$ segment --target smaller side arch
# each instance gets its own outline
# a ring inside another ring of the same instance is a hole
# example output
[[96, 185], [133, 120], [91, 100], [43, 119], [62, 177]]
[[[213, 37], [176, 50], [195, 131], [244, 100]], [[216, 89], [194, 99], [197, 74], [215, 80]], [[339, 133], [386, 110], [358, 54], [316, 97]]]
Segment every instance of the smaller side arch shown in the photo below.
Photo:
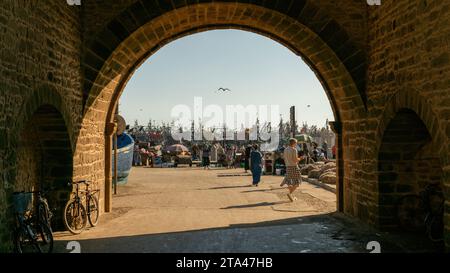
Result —
[[[75, 128], [71, 119], [71, 115], [64, 102], [59, 92], [54, 88], [48, 85], [42, 85], [29, 97], [25, 101], [20, 109], [19, 114], [13, 127], [15, 129], [13, 133], [14, 136], [18, 136], [21, 130], [39, 108], [43, 105], [50, 105], [60, 112], [64, 120], [70, 139], [71, 146], [72, 152], [74, 149], [74, 134], [73, 132]], [[13, 137], [11, 145], [17, 145], [17, 137]]]
[[438, 116], [424, 97], [416, 90], [402, 90], [391, 96], [387, 103], [376, 131], [377, 177], [376, 189], [378, 194], [377, 207], [377, 224], [383, 228], [399, 228], [398, 223], [397, 207], [399, 198], [403, 195], [411, 193], [417, 194], [428, 184], [435, 184], [442, 188], [445, 196], [444, 227], [444, 234], [448, 247], [450, 224], [448, 220], [450, 198], [448, 189], [450, 184], [450, 178], [445, 174], [449, 164], [448, 159], [448, 139], [445, 134], [444, 128], [440, 125]]
[[[73, 176], [73, 136], [70, 132], [74, 129], [67, 109], [60, 94], [50, 86], [42, 86], [25, 101], [16, 120], [12, 134], [13, 138], [10, 143], [14, 151], [15, 169], [11, 181], [6, 189], [7, 196], [11, 196], [14, 191], [22, 191], [49, 190], [47, 197], [50, 207], [55, 210], [52, 225], [55, 230], [63, 229], [62, 210], [73, 188], [67, 185]], [[12, 210], [10, 199], [7, 206]]]
[[377, 147], [376, 151], [379, 151], [384, 134], [390, 122], [401, 109], [409, 109], [415, 112], [425, 125], [435, 144], [439, 144], [439, 148], [438, 152], [442, 161], [443, 166], [446, 166], [450, 164], [447, 157], [448, 153], [448, 140], [444, 133], [443, 128], [440, 129], [438, 115], [433, 110], [424, 97], [420, 96], [418, 90], [412, 90], [410, 91], [399, 91], [393, 95], [388, 99], [376, 131]]

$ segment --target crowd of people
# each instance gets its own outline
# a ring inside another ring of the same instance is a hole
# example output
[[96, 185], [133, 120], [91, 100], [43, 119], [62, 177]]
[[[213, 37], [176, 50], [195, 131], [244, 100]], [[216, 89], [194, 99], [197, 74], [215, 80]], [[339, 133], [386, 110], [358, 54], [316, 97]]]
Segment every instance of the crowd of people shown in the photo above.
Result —
[[201, 158], [202, 166], [206, 169], [210, 169], [211, 162], [215, 162], [220, 166], [228, 168], [239, 168], [242, 163], [246, 153], [246, 150], [244, 146], [239, 147], [238, 145], [225, 145], [224, 147], [218, 143], [212, 145], [204, 144], [199, 146], [195, 145], [192, 150], [193, 150], [193, 158]]
[[[254, 144], [245, 146], [231, 145], [222, 145], [218, 142], [211, 145], [207, 144], [192, 145], [186, 155], [205, 169], [209, 169], [213, 161], [215, 165], [227, 168], [236, 168], [243, 167], [246, 172], [251, 172], [252, 176], [252, 186], [256, 187], [260, 184], [265, 165], [265, 157], [258, 144]], [[299, 143], [293, 138], [276, 152], [272, 158], [274, 163], [272, 167], [277, 169], [284, 178], [280, 186], [288, 186], [288, 191], [287, 196], [292, 203], [297, 199], [292, 195], [302, 182], [299, 165], [328, 160], [328, 145], [325, 141], [320, 147], [314, 142], [309, 145], [305, 143]], [[164, 162], [164, 153], [161, 147], [152, 147], [148, 144], [139, 142], [135, 144], [133, 158], [133, 166], [148, 166], [153, 167], [157, 164]], [[334, 145], [331, 150], [331, 154], [334, 160], [336, 157], [336, 148]]]

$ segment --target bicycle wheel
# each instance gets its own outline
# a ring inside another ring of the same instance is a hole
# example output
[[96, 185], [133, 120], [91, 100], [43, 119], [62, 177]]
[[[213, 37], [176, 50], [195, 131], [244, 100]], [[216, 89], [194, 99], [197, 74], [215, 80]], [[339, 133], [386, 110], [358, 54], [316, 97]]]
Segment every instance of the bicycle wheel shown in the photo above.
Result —
[[24, 247], [25, 239], [20, 229], [16, 229], [14, 232], [14, 251], [17, 253], [24, 253]]
[[50, 253], [53, 251], [53, 247], [54, 241], [51, 229], [50, 229], [46, 223], [39, 223], [37, 228], [39, 231], [39, 235], [37, 238], [36, 242], [38, 245], [41, 253]]
[[87, 216], [86, 209], [80, 201], [72, 199], [68, 202], [65, 207], [63, 216], [64, 222], [65, 227], [73, 234], [79, 234], [85, 229], [87, 222]]
[[14, 249], [16, 253], [40, 253], [41, 251], [38, 244], [36, 244], [36, 241], [29, 232], [28, 232], [26, 227], [22, 227], [24, 228], [17, 228], [14, 233]]
[[96, 196], [91, 195], [89, 198], [88, 209], [88, 219], [91, 226], [94, 227], [98, 224], [99, 218], [99, 210], [98, 201], [96, 197]]
[[403, 196], [400, 200], [398, 204], [397, 210], [397, 214], [400, 227], [405, 230], [414, 232], [423, 231], [425, 228], [425, 223], [426, 213], [424, 209], [424, 204], [420, 196], [411, 194], [409, 195]]
[[16, 229], [14, 233], [14, 247], [16, 252], [19, 253], [42, 253], [41, 249], [37, 243], [37, 239], [38, 235], [36, 232], [35, 228], [30, 224], [25, 224], [25, 226]]

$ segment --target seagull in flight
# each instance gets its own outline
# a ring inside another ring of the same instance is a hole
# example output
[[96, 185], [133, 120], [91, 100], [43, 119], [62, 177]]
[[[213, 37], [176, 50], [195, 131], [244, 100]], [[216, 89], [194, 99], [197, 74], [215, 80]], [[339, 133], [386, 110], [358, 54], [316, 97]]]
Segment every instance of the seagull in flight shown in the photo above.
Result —
[[227, 92], [228, 91], [232, 91], [228, 88], [222, 88], [222, 87], [217, 90], [218, 91]]

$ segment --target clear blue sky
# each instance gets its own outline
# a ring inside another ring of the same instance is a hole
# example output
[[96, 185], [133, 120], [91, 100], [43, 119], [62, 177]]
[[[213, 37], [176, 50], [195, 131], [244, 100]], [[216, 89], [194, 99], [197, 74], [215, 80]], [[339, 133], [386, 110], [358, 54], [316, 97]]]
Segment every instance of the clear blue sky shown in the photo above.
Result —
[[[128, 124], [133, 124], [136, 118], [141, 125], [146, 125], [150, 118], [158, 122], [171, 120], [171, 109], [178, 104], [185, 104], [193, 109], [194, 97], [203, 97], [203, 105], [216, 104], [225, 109], [225, 105], [279, 105], [280, 111], [284, 119], [289, 120], [289, 107], [295, 105], [297, 109], [296, 117], [299, 124], [306, 120], [309, 125], [324, 126], [326, 119], [334, 120], [330, 103], [321, 84], [311, 69], [305, 64], [301, 58], [279, 43], [258, 34], [236, 30], [215, 30], [192, 35], [173, 41], [159, 50], [146, 61], [135, 73], [127, 85], [120, 101], [120, 113], [126, 120]], [[219, 94], [216, 90], [220, 87], [229, 88], [233, 91]]]

